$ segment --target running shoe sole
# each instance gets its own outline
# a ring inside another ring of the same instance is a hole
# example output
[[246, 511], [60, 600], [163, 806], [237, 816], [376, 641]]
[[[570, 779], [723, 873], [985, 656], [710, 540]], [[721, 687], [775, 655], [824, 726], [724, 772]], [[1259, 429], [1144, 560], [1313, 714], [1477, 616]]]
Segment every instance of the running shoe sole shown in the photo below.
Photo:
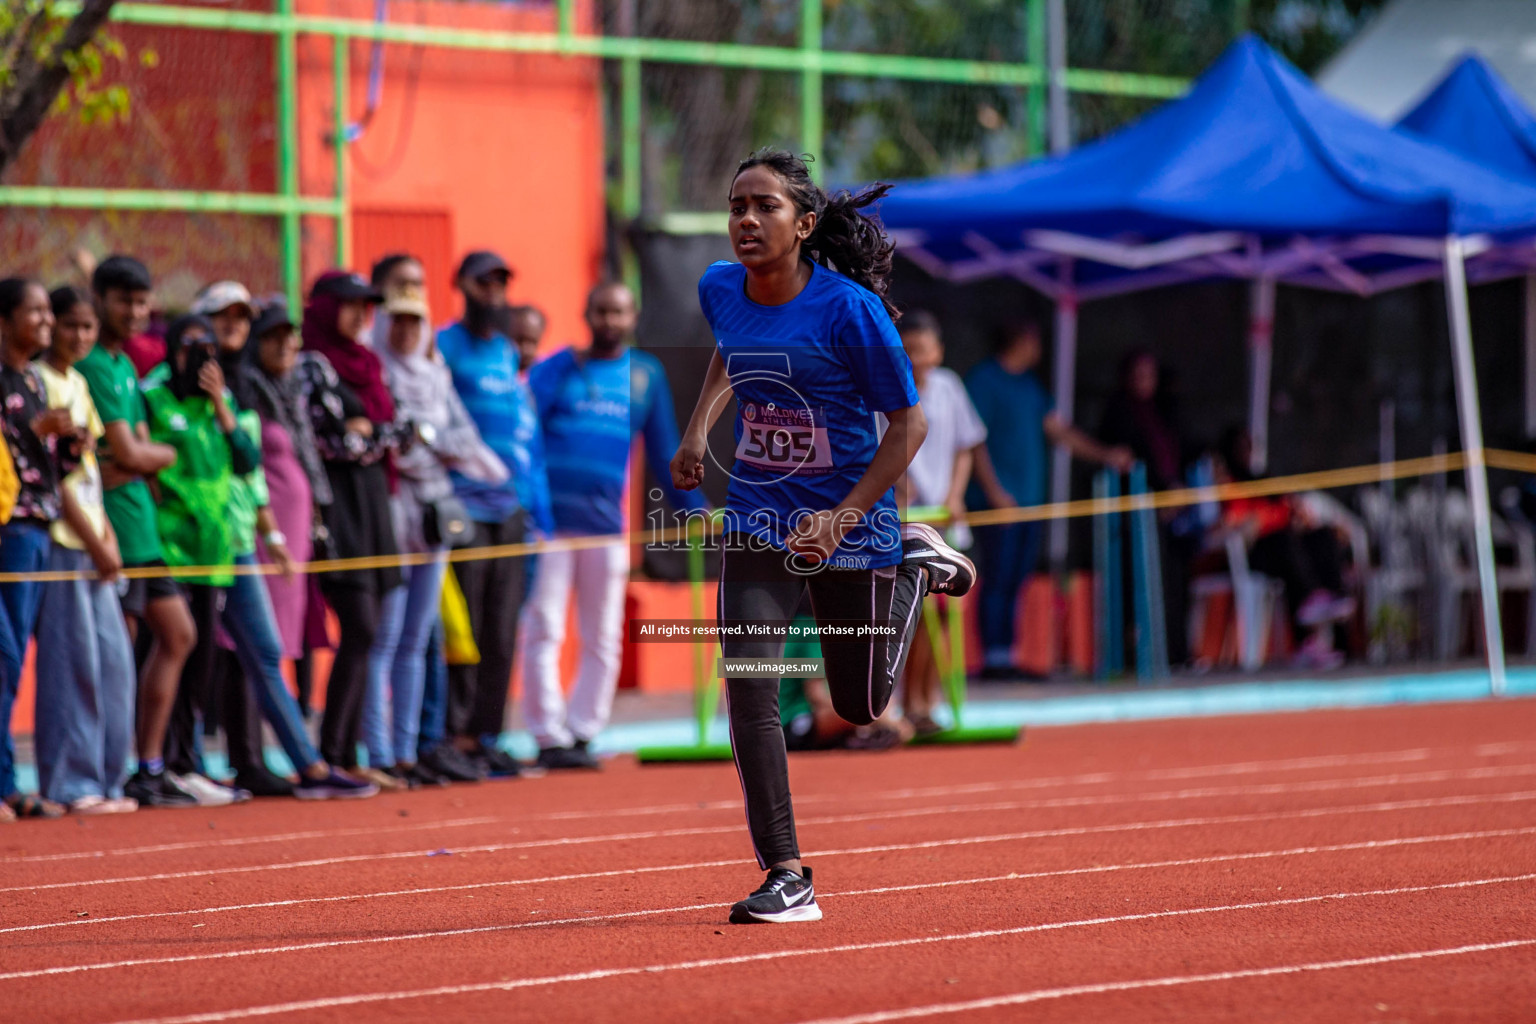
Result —
[[916, 540], [928, 545], [932, 552], [932, 558], [918, 552], [919, 564], [928, 567], [936, 562], [955, 571], [950, 579], [941, 583], [932, 583], [934, 572], [929, 570], [930, 592], [960, 597], [968, 592], [976, 581], [976, 568], [970, 560], [947, 544], [938, 530], [925, 523], [908, 523], [906, 527], [907, 539]]

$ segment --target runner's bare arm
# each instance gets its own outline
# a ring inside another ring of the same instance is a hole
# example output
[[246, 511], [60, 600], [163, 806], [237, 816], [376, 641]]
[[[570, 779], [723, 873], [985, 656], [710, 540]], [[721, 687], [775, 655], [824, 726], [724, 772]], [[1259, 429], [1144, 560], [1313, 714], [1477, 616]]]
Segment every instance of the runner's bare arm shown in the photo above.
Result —
[[698, 487], [705, 478], [703, 460], [707, 445], [707, 435], [723, 409], [725, 396], [731, 391], [731, 382], [723, 359], [717, 347], [712, 357], [698, 401], [670, 466], [674, 485], [681, 490], [691, 490]]

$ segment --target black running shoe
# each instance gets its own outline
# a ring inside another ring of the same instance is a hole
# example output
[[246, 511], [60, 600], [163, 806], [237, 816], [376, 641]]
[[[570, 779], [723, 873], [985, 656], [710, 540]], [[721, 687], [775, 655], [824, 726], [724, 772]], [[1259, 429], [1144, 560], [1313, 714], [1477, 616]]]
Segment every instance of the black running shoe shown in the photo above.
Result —
[[294, 783], [264, 768], [238, 772], [235, 777], [235, 785], [239, 788], [250, 792], [253, 797], [261, 798], [274, 797], [292, 797], [294, 790]]
[[947, 544], [938, 530], [924, 523], [907, 523], [902, 526], [903, 548], [903, 563], [919, 565], [926, 570], [929, 580], [928, 592], [960, 597], [970, 590], [976, 579], [975, 566], [970, 560]]
[[523, 765], [509, 754], [498, 748], [481, 746], [468, 756], [476, 765], [483, 769], [484, 776], [490, 778], [515, 778], [523, 773]]
[[446, 787], [452, 784], [452, 780], [446, 776], [421, 763], [417, 763], [408, 767], [406, 771], [407, 776], [414, 781], [416, 786]]
[[579, 769], [597, 769], [601, 767], [594, 756], [589, 753], [584, 744], [568, 747], [546, 747], [540, 749], [537, 761], [538, 766], [550, 770]]
[[484, 772], [463, 754], [447, 743], [443, 743], [420, 757], [417, 767], [423, 767], [452, 782], [478, 782], [484, 778]]
[[197, 806], [196, 798], [178, 785], [164, 772], [152, 775], [140, 770], [133, 775], [124, 785], [124, 794], [138, 801], [140, 807], [190, 807]]
[[763, 884], [746, 899], [731, 906], [729, 919], [732, 924], [771, 923], [785, 923], [821, 920], [822, 914], [815, 900], [811, 869], [805, 867], [803, 876], [784, 869], [776, 868], [769, 871]]

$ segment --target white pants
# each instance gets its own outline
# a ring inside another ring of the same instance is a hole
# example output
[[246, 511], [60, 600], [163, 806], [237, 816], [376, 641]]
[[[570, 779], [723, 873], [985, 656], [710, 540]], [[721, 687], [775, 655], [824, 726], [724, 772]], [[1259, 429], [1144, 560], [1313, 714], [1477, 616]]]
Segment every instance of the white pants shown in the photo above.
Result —
[[[523, 654], [523, 707], [525, 724], [541, 747], [569, 747], [575, 739], [591, 740], [608, 724], [620, 666], [625, 592], [629, 569], [629, 549], [624, 543], [581, 550], [544, 552], [538, 556], [533, 587], [522, 613], [521, 630]], [[560, 682], [560, 660], [572, 584], [576, 590], [576, 612], [581, 655], [568, 707]]]

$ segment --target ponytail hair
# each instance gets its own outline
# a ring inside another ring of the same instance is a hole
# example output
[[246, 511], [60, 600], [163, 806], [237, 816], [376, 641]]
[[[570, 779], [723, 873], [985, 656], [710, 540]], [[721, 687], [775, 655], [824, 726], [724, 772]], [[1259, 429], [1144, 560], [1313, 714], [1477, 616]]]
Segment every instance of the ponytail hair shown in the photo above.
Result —
[[859, 212], [885, 196], [893, 186], [881, 182], [855, 193], [843, 189], [829, 195], [811, 179], [805, 160], [786, 151], [773, 148], [761, 148], [750, 155], [738, 166], [735, 177], [754, 166], [766, 167], [778, 176], [800, 213], [814, 213], [817, 220], [810, 236], [802, 244], [802, 249], [816, 263], [842, 274], [879, 296], [892, 322], [899, 320], [900, 312], [887, 297], [895, 244], [887, 236], [877, 217]]

